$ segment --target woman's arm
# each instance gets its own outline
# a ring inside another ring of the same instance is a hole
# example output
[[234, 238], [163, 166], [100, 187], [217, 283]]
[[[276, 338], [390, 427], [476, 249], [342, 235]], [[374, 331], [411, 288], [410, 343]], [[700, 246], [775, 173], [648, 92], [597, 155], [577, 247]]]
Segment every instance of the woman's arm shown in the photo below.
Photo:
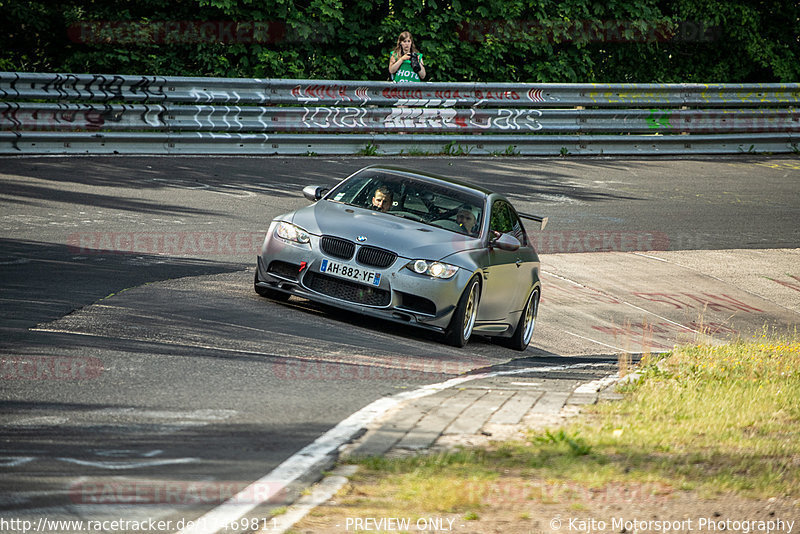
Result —
[[396, 58], [395, 53], [392, 54], [389, 61], [389, 70], [390, 74], [395, 74], [402, 64], [406, 59], [410, 59], [410, 56], [407, 54], [399, 57], [399, 59], [394, 59]]

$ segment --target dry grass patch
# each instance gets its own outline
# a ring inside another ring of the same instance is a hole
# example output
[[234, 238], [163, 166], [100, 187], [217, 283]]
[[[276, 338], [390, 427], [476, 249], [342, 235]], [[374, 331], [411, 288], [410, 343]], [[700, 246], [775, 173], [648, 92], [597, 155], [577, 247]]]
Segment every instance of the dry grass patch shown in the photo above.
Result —
[[498, 443], [488, 448], [460, 450], [399, 459], [373, 458], [360, 461], [361, 468], [333, 505], [317, 512], [319, 517], [453, 517], [463, 524], [495, 525], [499, 532], [527, 532], [532, 524], [541, 526], [542, 514], [577, 513], [622, 505], [632, 510], [640, 505], [664, 515], [676, 505], [684, 512], [705, 498], [714, 503], [723, 495], [733, 511], [745, 511], [751, 502], [755, 514], [767, 509], [766, 503], [783, 503], [795, 510], [800, 498], [800, 341], [796, 336], [790, 339], [762, 339], [756, 342], [682, 348], [663, 357], [647, 357], [639, 366], [640, 378], [622, 387], [623, 400], [592, 406], [565, 427], [529, 434], [526, 441]]

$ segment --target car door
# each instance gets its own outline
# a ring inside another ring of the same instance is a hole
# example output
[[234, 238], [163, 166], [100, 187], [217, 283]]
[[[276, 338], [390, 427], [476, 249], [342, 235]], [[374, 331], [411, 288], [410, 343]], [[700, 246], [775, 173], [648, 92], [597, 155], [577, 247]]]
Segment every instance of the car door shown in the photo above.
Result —
[[[505, 322], [510, 312], [520, 309], [530, 286], [530, 281], [525, 281], [524, 273], [528, 270], [520, 268], [525, 262], [526, 254], [523, 246], [518, 251], [508, 251], [489, 245], [483, 270], [483, 287], [479, 311], [479, 320]], [[496, 236], [495, 232], [506, 233], [524, 238], [528, 248], [530, 247], [518, 217], [512, 207], [505, 200], [495, 200], [492, 204], [490, 213], [489, 240]]]
[[531, 242], [528, 237], [521, 219], [511, 205], [507, 204], [511, 226], [511, 234], [519, 241], [521, 246], [516, 252], [516, 259], [515, 264], [517, 268], [516, 274], [517, 292], [514, 294], [519, 298], [508, 311], [521, 311], [527, 302], [528, 293], [531, 288], [538, 279], [538, 257]]

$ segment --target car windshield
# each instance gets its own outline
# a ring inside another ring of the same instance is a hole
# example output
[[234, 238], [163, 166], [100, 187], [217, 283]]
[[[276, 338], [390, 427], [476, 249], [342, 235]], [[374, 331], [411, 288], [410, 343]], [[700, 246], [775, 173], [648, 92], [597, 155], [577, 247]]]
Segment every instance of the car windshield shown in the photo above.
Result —
[[455, 187], [450, 187], [445, 183], [432, 183], [409, 175], [393, 173], [382, 169], [367, 169], [355, 175], [336, 186], [325, 198], [331, 201], [384, 212], [389, 215], [409, 219], [454, 232], [475, 237], [480, 235], [484, 209], [484, 196], [478, 193], [466, 191]]

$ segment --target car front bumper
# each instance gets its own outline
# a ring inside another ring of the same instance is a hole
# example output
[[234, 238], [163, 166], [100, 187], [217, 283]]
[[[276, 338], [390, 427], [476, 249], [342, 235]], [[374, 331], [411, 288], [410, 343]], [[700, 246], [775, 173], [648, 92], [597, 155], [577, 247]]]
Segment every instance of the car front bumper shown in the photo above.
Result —
[[[447, 328], [462, 293], [473, 273], [462, 268], [450, 279], [438, 279], [416, 273], [405, 267], [412, 258], [399, 257], [387, 268], [366, 267], [351, 260], [343, 260], [326, 255], [321, 249], [318, 236], [311, 236], [311, 242], [306, 245], [291, 243], [276, 237], [272, 226], [262, 246], [262, 253], [257, 259], [257, 285], [339, 308], [370, 316], [441, 332]], [[320, 267], [325, 259], [380, 273], [380, 283], [376, 286], [360, 284], [322, 273]]]

